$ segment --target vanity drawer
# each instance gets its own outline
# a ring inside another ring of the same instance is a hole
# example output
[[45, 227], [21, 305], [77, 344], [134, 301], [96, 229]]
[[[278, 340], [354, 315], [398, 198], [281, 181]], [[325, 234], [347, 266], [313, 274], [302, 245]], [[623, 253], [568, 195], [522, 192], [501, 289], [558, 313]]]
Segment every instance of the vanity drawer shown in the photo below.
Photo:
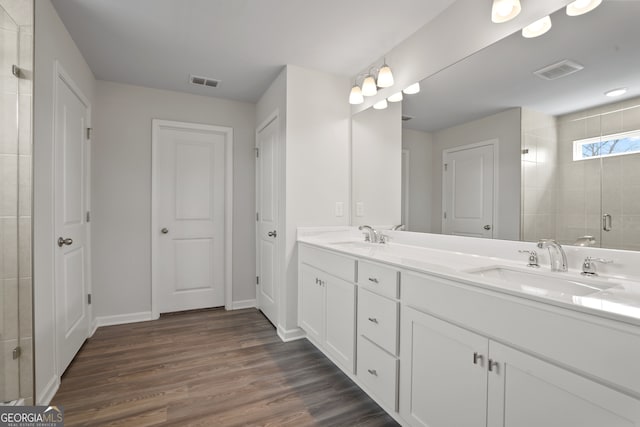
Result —
[[358, 261], [358, 284], [373, 291], [374, 292], [392, 298], [398, 298], [399, 271], [383, 265], [364, 261]]
[[398, 329], [399, 303], [373, 293], [361, 287], [358, 291], [358, 332], [389, 352], [397, 356], [398, 352]]
[[398, 373], [398, 360], [366, 339], [360, 336], [358, 340], [357, 367], [357, 376], [371, 393], [384, 404], [397, 413]]
[[355, 278], [355, 259], [344, 256], [303, 244], [299, 244], [299, 262], [307, 264], [334, 276], [353, 283]]

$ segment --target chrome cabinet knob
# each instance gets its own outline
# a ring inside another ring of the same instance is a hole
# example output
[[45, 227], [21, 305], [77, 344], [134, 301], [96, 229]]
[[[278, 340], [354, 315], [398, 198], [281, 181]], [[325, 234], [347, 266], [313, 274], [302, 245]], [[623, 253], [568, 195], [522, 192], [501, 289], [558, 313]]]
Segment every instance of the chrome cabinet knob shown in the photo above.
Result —
[[74, 242], [73, 241], [71, 238], [67, 238], [59, 237], [58, 241], [57, 242], [58, 246], [61, 247], [65, 245], [70, 245]]
[[168, 234], [169, 230], [166, 228], [162, 228], [161, 231], [162, 234]]

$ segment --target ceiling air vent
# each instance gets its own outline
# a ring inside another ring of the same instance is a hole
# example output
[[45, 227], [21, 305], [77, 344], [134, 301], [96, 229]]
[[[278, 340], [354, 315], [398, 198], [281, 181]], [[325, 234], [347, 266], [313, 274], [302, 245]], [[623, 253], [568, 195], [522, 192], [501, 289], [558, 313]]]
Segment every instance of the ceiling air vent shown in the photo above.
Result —
[[414, 118], [415, 117], [411, 116], [402, 115], [401, 117], [402, 121], [408, 121]]
[[209, 78], [192, 75], [190, 75], [190, 83], [197, 85], [210, 87], [215, 88], [220, 84], [220, 80]]
[[534, 74], [541, 78], [545, 80], [553, 80], [561, 78], [582, 70], [585, 67], [573, 61], [568, 60], [564, 60], [557, 63], [548, 66], [534, 72]]

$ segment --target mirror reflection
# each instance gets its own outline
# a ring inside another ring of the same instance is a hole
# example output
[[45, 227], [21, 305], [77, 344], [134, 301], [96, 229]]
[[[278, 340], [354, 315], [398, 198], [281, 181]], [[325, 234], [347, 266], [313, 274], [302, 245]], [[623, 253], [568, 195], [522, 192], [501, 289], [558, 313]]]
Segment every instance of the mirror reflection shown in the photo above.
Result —
[[[402, 218], [408, 230], [527, 241], [553, 237], [562, 243], [640, 250], [640, 27], [635, 22], [640, 13], [640, 2], [611, 0], [584, 16], [568, 17], [564, 8], [551, 15], [552, 29], [541, 37], [526, 39], [518, 32], [421, 82], [422, 93], [404, 99], [402, 139]], [[604, 94], [620, 87], [627, 90], [615, 98]]]

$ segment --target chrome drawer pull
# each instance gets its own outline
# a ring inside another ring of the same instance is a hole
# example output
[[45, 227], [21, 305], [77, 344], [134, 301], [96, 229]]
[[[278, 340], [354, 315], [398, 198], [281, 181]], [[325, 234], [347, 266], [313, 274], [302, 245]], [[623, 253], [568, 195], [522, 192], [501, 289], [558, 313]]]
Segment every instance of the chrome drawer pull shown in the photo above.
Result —
[[368, 320], [373, 323], [378, 324], [378, 322], [377, 318], [373, 318], [369, 317]]
[[377, 376], [378, 375], [376, 370], [368, 369], [368, 371], [367, 369], [368, 373], [374, 376]]
[[368, 278], [368, 280], [372, 282], [378, 284], [376, 283], [380, 283], [379, 282], [377, 278], [370, 278], [372, 277]]
[[493, 372], [493, 367], [495, 366], [496, 373], [498, 372], [499, 362], [496, 361], [490, 358], [489, 360], [488, 358], [488, 370], [489, 372]]
[[473, 355], [473, 362], [474, 364], [478, 364], [479, 360], [481, 362], [483, 358], [484, 357], [477, 352], [474, 352]]

